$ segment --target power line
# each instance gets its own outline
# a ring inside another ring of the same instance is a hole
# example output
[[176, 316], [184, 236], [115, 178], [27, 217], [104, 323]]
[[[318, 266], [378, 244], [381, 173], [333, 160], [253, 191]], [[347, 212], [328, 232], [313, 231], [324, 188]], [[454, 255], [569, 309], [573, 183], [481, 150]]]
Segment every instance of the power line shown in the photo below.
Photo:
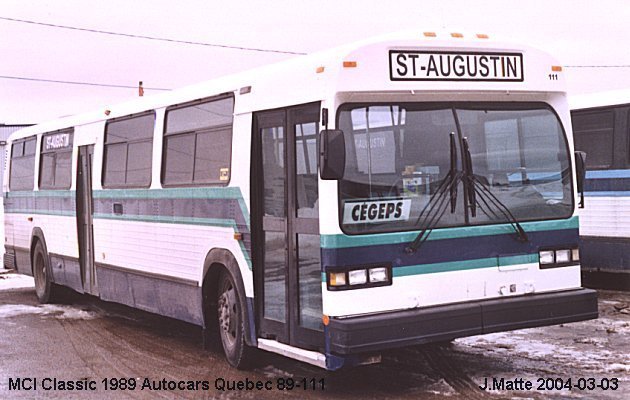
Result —
[[73, 30], [94, 33], [133, 38], [168, 42], [175, 43], [213, 47], [249, 51], [286, 54], [301, 55], [306, 55], [306, 53], [273, 49], [267, 49], [250, 47], [226, 45], [222, 44], [201, 42], [149, 36], [145, 35], [132, 34], [115, 32], [86, 28], [55, 24], [7, 17], [0, 17], [1, 20], [31, 24], [49, 27]]
[[566, 65], [563, 67], [568, 68], [630, 68], [630, 65]]
[[[137, 89], [138, 86], [123, 85], [100, 83], [91, 82], [71, 81], [57, 80], [38, 78], [26, 77], [8, 76], [4, 76], [0, 75], [0, 79], [7, 79], [29, 81], [42, 82], [63, 84], [80, 85], [88, 86], [107, 87], [114, 88]], [[142, 87], [146, 90], [167, 91], [172, 90], [167, 88], [147, 87]]]

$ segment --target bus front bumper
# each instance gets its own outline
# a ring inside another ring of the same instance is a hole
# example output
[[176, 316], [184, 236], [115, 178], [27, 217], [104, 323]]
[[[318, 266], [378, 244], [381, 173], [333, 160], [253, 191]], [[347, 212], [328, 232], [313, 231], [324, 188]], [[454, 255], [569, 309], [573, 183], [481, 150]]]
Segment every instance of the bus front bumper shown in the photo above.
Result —
[[451, 340], [456, 338], [496, 332], [558, 324], [598, 318], [597, 291], [582, 288], [568, 291], [527, 295], [431, 307], [341, 319], [331, 318], [327, 330], [328, 351], [342, 356], [434, 342]]

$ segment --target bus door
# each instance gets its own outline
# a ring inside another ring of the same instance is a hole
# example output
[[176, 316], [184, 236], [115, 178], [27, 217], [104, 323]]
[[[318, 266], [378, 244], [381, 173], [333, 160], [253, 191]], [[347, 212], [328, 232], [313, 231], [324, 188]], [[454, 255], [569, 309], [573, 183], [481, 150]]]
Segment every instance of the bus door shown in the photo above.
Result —
[[79, 259], [83, 286], [83, 290], [87, 293], [98, 295], [94, 260], [93, 221], [92, 175], [93, 155], [94, 145], [88, 145], [79, 147], [76, 186], [76, 209], [79, 251]]
[[254, 242], [254, 272], [258, 335], [302, 348], [323, 349], [322, 300], [319, 224], [319, 210], [316, 136], [319, 125], [320, 104], [316, 103], [283, 109], [256, 113], [254, 117], [254, 133], [252, 167], [252, 201]]

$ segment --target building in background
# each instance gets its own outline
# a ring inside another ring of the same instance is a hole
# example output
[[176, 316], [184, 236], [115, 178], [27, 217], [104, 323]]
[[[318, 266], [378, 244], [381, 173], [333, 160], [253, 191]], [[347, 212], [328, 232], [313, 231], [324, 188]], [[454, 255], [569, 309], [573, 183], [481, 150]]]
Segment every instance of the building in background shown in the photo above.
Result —
[[[9, 136], [14, 132], [25, 127], [30, 126], [29, 124], [14, 124], [10, 125], [0, 124], [0, 189], [3, 185], [4, 173], [6, 166], [6, 142]], [[4, 207], [0, 207], [0, 222], [2, 222], [0, 225], [0, 237], [4, 242]], [[0, 260], [4, 253], [4, 246], [0, 246]]]

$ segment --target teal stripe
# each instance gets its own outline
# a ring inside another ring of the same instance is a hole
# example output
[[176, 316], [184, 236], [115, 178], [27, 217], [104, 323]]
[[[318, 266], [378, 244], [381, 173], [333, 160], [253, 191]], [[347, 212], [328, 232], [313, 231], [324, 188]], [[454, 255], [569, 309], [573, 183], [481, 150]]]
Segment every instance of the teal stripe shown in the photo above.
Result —
[[39, 191], [19, 191], [5, 192], [5, 196], [8, 198], [19, 198], [42, 197], [47, 197], [74, 198], [76, 195], [74, 190], [41, 190]]
[[242, 199], [240, 188], [236, 187], [214, 188], [203, 187], [201, 188], [177, 188], [155, 189], [111, 189], [97, 190], [93, 191], [93, 198], [131, 198], [152, 199], [179, 198], [202, 199]]
[[[539, 254], [526, 254], [524, 255], [495, 257], [480, 259], [448, 262], [406, 266], [393, 268], [392, 272], [393, 278], [400, 277], [411, 276], [428, 274], [446, 272], [462, 271], [467, 270], [489, 268], [496, 268], [500, 266], [506, 266], [535, 263], [539, 262]], [[326, 282], [326, 273], [322, 271], [322, 282]]]
[[41, 215], [62, 216], [66, 216], [75, 217], [76, 213], [72, 211], [58, 211], [34, 210], [29, 209], [27, 210], [19, 210], [13, 209], [11, 210], [5, 210], [5, 214], [28, 214]]
[[[178, 188], [156, 189], [111, 189], [97, 190], [93, 191], [93, 197], [97, 199], [178, 199], [186, 198], [195, 199], [237, 199], [249, 231], [251, 225], [250, 216], [240, 188], [236, 187], [211, 188], [205, 187], [200, 188]], [[50, 197], [73, 198], [76, 196], [76, 192], [72, 190], [41, 190], [39, 191], [15, 191], [6, 193], [8, 198]], [[52, 210], [45, 212], [39, 212], [27, 211], [30, 213], [38, 214], [61, 215], [66, 215]], [[12, 213], [20, 213], [23, 211], [8, 211]]]
[[517, 265], [538, 262], [538, 254], [523, 255], [504, 257], [496, 258], [498, 257], [470, 260], [439, 263], [399, 267], [393, 269], [393, 277], [397, 277], [426, 274], [458, 271], [496, 267], [501, 266]]
[[[379, 245], [408, 243], [414, 240], [420, 231], [410, 231], [412, 232], [389, 233], [366, 235], [346, 235], [342, 234], [334, 235], [321, 235], [320, 241], [322, 248], [340, 248], [357, 247]], [[515, 233], [513, 227], [508, 224], [501, 224], [497, 225], [491, 225], [434, 229], [428, 239], [430, 241], [435, 240], [452, 239], [472, 237], [498, 235]], [[530, 222], [524, 222], [520, 224], [526, 232], [533, 232], [572, 229], [577, 229], [579, 225], [579, 220], [577, 216], [567, 219]]]
[[155, 216], [116, 215], [108, 214], [94, 214], [94, 219], [102, 219], [113, 220], [161, 223], [196, 225], [200, 225], [215, 226], [235, 228], [236, 230], [236, 222], [232, 219], [199, 218], [187, 217]]

